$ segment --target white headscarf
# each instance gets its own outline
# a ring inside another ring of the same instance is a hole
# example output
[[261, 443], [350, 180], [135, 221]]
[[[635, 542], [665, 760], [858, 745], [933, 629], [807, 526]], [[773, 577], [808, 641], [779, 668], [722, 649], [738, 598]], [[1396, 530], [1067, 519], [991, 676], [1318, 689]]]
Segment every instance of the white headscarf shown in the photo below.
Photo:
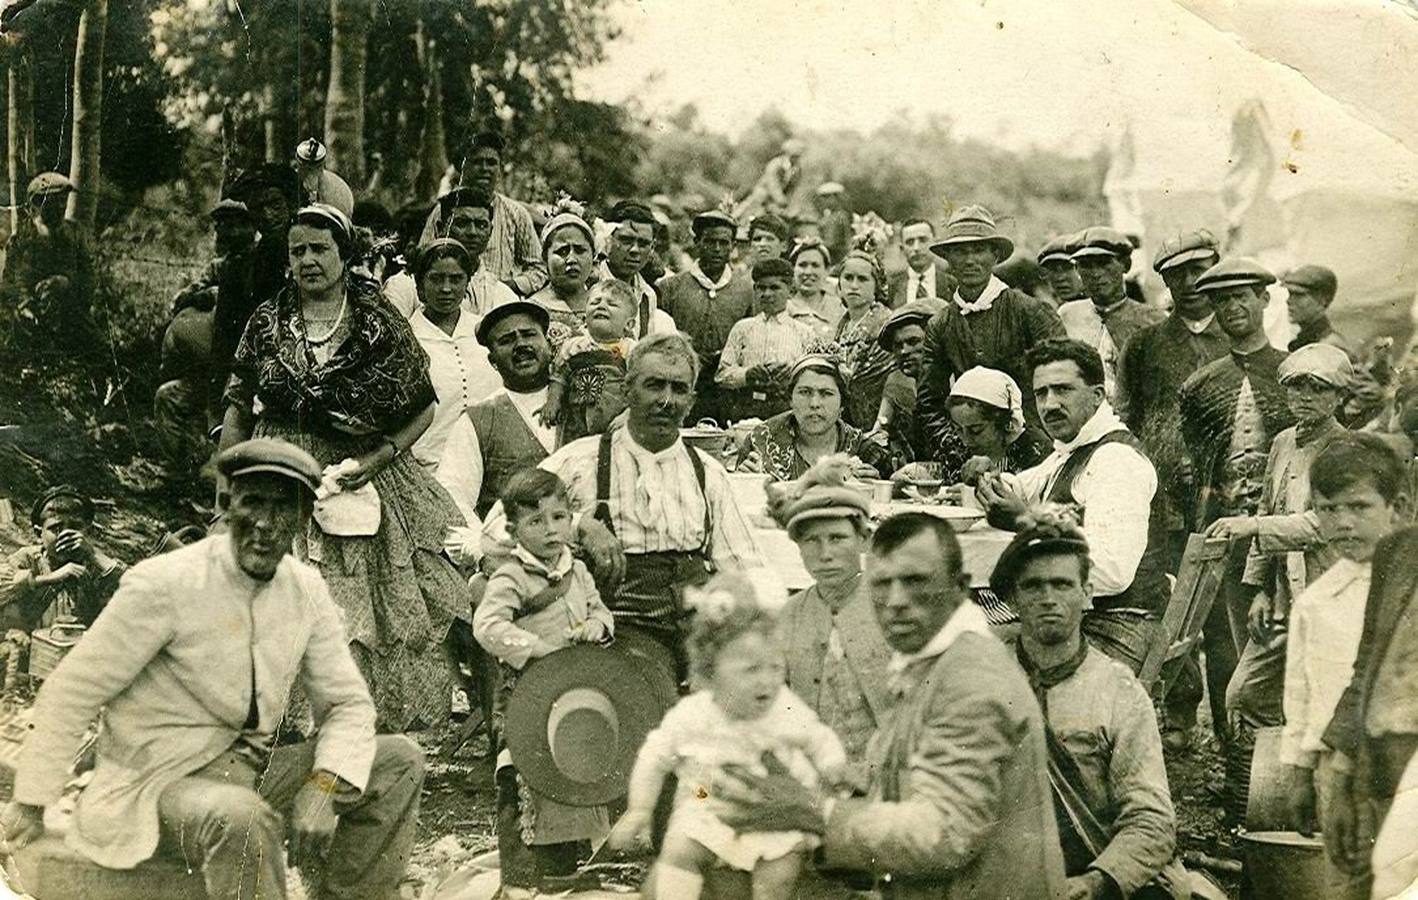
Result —
[[1022, 393], [1015, 381], [1007, 373], [978, 365], [959, 375], [952, 387], [949, 396], [971, 399], [1001, 410], [1007, 410], [1010, 415], [1010, 423], [1006, 437], [1006, 443], [1011, 442], [1024, 431], [1025, 423], [1022, 405]]

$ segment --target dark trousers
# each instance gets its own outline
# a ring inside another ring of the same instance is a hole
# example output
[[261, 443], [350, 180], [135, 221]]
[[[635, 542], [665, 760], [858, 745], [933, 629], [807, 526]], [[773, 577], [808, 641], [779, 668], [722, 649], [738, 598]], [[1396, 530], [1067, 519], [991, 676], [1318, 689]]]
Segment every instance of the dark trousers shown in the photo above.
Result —
[[536, 845], [529, 845], [522, 840], [520, 819], [521, 813], [515, 768], [508, 766], [497, 771], [496, 778], [497, 795], [496, 822], [501, 883], [506, 886], [538, 888], [544, 876], [568, 876], [576, 873], [579, 860], [588, 858], [591, 852], [588, 841], [578, 841]]
[[1127, 665], [1135, 675], [1139, 672], [1160, 624], [1158, 620], [1141, 613], [1099, 610], [1088, 610], [1084, 615], [1081, 630], [1091, 645], [1112, 658]]

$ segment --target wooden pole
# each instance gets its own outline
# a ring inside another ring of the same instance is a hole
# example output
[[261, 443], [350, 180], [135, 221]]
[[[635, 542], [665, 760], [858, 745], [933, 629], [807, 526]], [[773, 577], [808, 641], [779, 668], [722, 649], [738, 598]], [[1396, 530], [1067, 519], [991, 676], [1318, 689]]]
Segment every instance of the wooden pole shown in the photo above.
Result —
[[324, 141], [328, 149], [326, 168], [339, 174], [349, 184], [364, 185], [364, 87], [368, 37], [372, 11], [370, 0], [330, 0], [331, 26], [330, 63], [325, 108]]
[[8, 107], [7, 112], [7, 146], [8, 184], [11, 200], [10, 218], [11, 234], [16, 233], [28, 218], [26, 189], [34, 168], [33, 68], [31, 54], [23, 40], [16, 35], [9, 35], [11, 42], [7, 58]]
[[95, 224], [100, 190], [100, 128], [102, 112], [104, 53], [108, 0], [89, 0], [79, 20], [74, 69], [73, 114], [70, 178], [77, 189], [69, 198], [66, 216], [78, 223], [87, 233], [92, 233]]

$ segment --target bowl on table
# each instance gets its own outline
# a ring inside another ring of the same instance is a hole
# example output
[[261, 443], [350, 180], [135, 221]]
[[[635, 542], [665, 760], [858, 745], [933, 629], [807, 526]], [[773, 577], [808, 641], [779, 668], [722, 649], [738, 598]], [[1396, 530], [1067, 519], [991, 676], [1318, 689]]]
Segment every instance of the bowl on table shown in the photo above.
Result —
[[934, 506], [928, 512], [932, 515], [945, 519], [956, 533], [960, 533], [968, 530], [985, 517], [984, 510], [957, 506]]
[[907, 495], [926, 502], [935, 502], [944, 483], [942, 479], [922, 478], [907, 478], [905, 482]]
[[718, 427], [705, 424], [701, 424], [691, 427], [680, 428], [680, 436], [684, 443], [702, 451], [718, 459], [722, 458], [729, 443], [730, 433]]

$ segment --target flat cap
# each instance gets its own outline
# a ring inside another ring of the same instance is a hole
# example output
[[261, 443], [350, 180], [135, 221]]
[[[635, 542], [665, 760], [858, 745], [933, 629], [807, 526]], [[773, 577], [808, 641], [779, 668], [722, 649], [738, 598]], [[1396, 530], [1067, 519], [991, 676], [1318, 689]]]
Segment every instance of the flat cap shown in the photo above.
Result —
[[1326, 295], [1332, 297], [1337, 291], [1337, 277], [1333, 271], [1327, 267], [1311, 264], [1307, 264], [1295, 268], [1286, 273], [1282, 278], [1283, 284], [1287, 287], [1294, 286]]
[[321, 484], [322, 469], [319, 463], [306, 451], [287, 441], [269, 438], [254, 438], [233, 445], [219, 455], [216, 461], [217, 470], [230, 480], [249, 474], [268, 473], [282, 476], [297, 482], [314, 494]]
[[1353, 365], [1347, 353], [1335, 345], [1317, 342], [1302, 347], [1292, 352], [1281, 361], [1277, 371], [1278, 381], [1283, 384], [1306, 376], [1318, 379], [1337, 389], [1346, 389], [1354, 378]]
[[1127, 259], [1131, 256], [1133, 245], [1127, 235], [1120, 231], [1106, 226], [1094, 226], [1084, 230], [1073, 238], [1077, 245], [1071, 255], [1072, 260], [1090, 256], [1112, 256]]
[[251, 218], [250, 210], [245, 203], [231, 198], [223, 198], [216, 203], [208, 213], [211, 219], [231, 218]]
[[1169, 237], [1163, 241], [1156, 251], [1153, 261], [1153, 270], [1159, 273], [1167, 269], [1199, 259], [1219, 258], [1219, 244], [1214, 235], [1207, 229], [1198, 229]]
[[1213, 292], [1241, 286], [1267, 286], [1276, 283], [1276, 277], [1256, 260], [1244, 257], [1230, 257], [1222, 260], [1207, 270], [1197, 279], [1195, 287], [1200, 292]]
[[777, 214], [769, 212], [754, 217], [751, 221], [749, 227], [750, 238], [754, 231], [765, 231], [786, 242], [790, 234], [790, 227], [787, 221]]
[[770, 278], [779, 278], [793, 280], [793, 267], [787, 260], [779, 257], [774, 257], [754, 262], [752, 269], [752, 280], [756, 282]]
[[845, 187], [840, 183], [833, 181], [827, 181], [818, 186], [815, 192], [817, 196], [828, 196], [841, 194], [845, 192]]
[[904, 305], [893, 311], [881, 328], [878, 335], [878, 344], [887, 352], [893, 351], [892, 343], [895, 331], [906, 324], [918, 324], [924, 327], [943, 306], [921, 301], [914, 301]]
[[1088, 556], [1089, 546], [1081, 530], [1075, 526], [1062, 523], [1050, 523], [1023, 530], [1016, 534], [1000, 556], [989, 578], [990, 590], [1002, 599], [1007, 599], [1013, 593], [1015, 582], [1021, 569], [1031, 560], [1041, 555], [1068, 554]]
[[41, 172], [29, 181], [27, 188], [27, 197], [32, 200], [37, 197], [71, 192], [76, 190], [74, 184], [65, 176], [58, 172]]
[[1045, 243], [1038, 253], [1036, 259], [1040, 265], [1052, 263], [1071, 263], [1072, 249], [1071, 241], [1074, 235], [1062, 234], [1055, 236]]
[[706, 228], [716, 226], [726, 226], [736, 231], [738, 226], [736, 219], [727, 212], [720, 209], [707, 209], [693, 216], [691, 226], [693, 233], [697, 236]]
[[794, 537], [798, 528], [804, 523], [816, 519], [859, 519], [865, 521], [869, 514], [867, 502], [861, 493], [845, 486], [815, 484], [804, 490], [801, 496], [790, 504], [786, 512], [786, 530], [790, 537]]
[[33, 526], [38, 527], [42, 525], [45, 509], [53, 502], [60, 499], [72, 500], [80, 505], [82, 515], [85, 519], [92, 520], [94, 516], [94, 504], [90, 498], [73, 485], [67, 484], [60, 484], [49, 487], [38, 497], [32, 505], [30, 513], [30, 519]]
[[549, 313], [540, 303], [524, 300], [515, 300], [496, 305], [483, 316], [476, 327], [475, 334], [479, 343], [486, 347], [490, 347], [490, 333], [494, 326], [511, 315], [520, 314], [531, 316], [539, 325], [544, 333], [548, 328], [550, 323]]

